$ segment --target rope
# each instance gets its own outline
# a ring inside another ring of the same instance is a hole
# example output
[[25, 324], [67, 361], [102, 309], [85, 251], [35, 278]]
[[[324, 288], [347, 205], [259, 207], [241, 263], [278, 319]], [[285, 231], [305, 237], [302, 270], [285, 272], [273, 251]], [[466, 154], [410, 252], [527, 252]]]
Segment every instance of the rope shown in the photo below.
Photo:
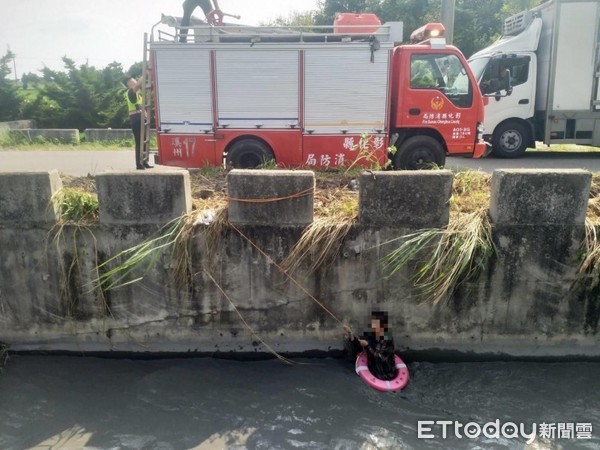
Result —
[[298, 198], [305, 196], [310, 195], [314, 193], [314, 188], [309, 188], [309, 189], [296, 193], [290, 195], [285, 197], [267, 198], [246, 199], [238, 198], [227, 197], [227, 201], [232, 201], [246, 203], [269, 203], [287, 200]]
[[336, 321], [343, 326], [345, 325], [342, 321], [337, 318], [331, 311], [320, 302], [303, 286], [297, 281], [286, 271], [280, 266], [267, 254], [261, 249], [241, 231], [233, 224], [230, 222], [230, 226], [246, 240], [260, 253], [264, 256], [282, 273], [294, 284], [302, 291], [311, 299], [316, 303], [328, 314]]
[[[229, 221], [230, 226], [268, 260], [295, 285], [326, 312], [331, 317], [341, 325], [346, 325], [339, 319], [322, 303], [318, 300], [303, 286], [269, 256], [238, 228]], [[264, 346], [280, 360], [285, 363], [291, 365], [296, 363], [284, 357], [278, 353], [257, 335], [245, 320], [234, 303], [210, 273], [203, 268], [203, 270], [212, 281], [221, 293], [229, 302], [242, 322], [256, 339], [261, 342]], [[246, 199], [227, 197], [227, 202], [256, 203], [270, 203], [298, 198], [309, 195], [314, 194], [314, 188], [310, 188], [303, 191], [295, 193], [285, 197], [254, 199]]]
[[289, 365], [295, 365], [296, 363], [284, 357], [275, 351], [274, 349], [258, 336], [245, 320], [234, 303], [231, 299], [225, 292], [210, 273], [204, 267], [203, 269], [204, 273], [208, 276], [218, 289], [221, 293], [228, 301], [242, 322], [249, 330], [254, 337], [259, 341], [272, 353], [281, 361]]

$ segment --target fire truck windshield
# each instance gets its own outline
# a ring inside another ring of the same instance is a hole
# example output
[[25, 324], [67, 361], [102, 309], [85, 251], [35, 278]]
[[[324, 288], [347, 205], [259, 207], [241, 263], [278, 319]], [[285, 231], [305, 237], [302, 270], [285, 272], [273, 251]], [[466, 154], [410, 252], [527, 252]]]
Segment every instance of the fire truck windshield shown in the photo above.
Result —
[[458, 107], [464, 108], [472, 106], [473, 92], [470, 80], [460, 59], [455, 54], [427, 54], [415, 54], [411, 56], [411, 89], [435, 89], [444, 93], [448, 99]]

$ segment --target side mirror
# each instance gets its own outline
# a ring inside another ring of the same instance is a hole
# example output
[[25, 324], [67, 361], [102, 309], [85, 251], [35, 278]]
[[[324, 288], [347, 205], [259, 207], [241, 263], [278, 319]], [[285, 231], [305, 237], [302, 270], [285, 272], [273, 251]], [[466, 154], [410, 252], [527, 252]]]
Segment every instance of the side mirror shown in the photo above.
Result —
[[[503, 69], [497, 72], [498, 76], [481, 83], [480, 87], [483, 95], [489, 97], [494, 97], [498, 101], [502, 98], [512, 94], [512, 81], [509, 69]], [[497, 64], [497, 62], [493, 60], [492, 64]]]
[[501, 89], [504, 89], [506, 92], [506, 96], [510, 96], [512, 93], [512, 79], [511, 74], [509, 69], [504, 69], [502, 73], [501, 82]]

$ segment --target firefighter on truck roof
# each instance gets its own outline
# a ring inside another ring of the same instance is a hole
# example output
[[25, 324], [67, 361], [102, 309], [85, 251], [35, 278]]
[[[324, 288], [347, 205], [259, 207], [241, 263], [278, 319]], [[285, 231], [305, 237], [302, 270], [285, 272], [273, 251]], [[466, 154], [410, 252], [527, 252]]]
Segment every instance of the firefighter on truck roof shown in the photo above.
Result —
[[212, 5], [210, 0], [185, 0], [183, 3], [183, 16], [181, 22], [181, 28], [180, 42], [187, 42], [188, 29], [185, 27], [189, 27], [191, 16], [196, 7], [200, 7], [204, 12], [207, 22], [212, 25], [222, 25], [223, 13], [218, 4], [218, 0], [212, 0]]

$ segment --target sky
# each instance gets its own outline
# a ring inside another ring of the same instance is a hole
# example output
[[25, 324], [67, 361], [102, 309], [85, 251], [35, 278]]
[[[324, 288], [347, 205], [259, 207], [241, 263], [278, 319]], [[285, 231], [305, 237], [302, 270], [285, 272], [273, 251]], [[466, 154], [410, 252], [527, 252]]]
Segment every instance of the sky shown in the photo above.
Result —
[[[98, 67], [104, 67], [114, 61], [121, 63], [126, 71], [134, 62], [143, 60], [143, 37], [161, 17], [161, 14], [182, 16], [182, 0], [0, 0], [0, 55], [4, 55], [8, 47], [16, 55], [15, 64], [18, 77], [27, 72], [37, 72], [45, 66], [55, 70], [63, 69], [61, 58], [66, 55], [78, 64], [86, 63]], [[242, 16], [240, 20], [226, 18], [233, 23], [254, 25], [278, 16], [287, 16], [294, 11], [305, 11], [317, 8], [317, 0], [219, 0], [219, 5], [224, 12]], [[204, 18], [201, 8], [196, 8], [194, 16]]]

